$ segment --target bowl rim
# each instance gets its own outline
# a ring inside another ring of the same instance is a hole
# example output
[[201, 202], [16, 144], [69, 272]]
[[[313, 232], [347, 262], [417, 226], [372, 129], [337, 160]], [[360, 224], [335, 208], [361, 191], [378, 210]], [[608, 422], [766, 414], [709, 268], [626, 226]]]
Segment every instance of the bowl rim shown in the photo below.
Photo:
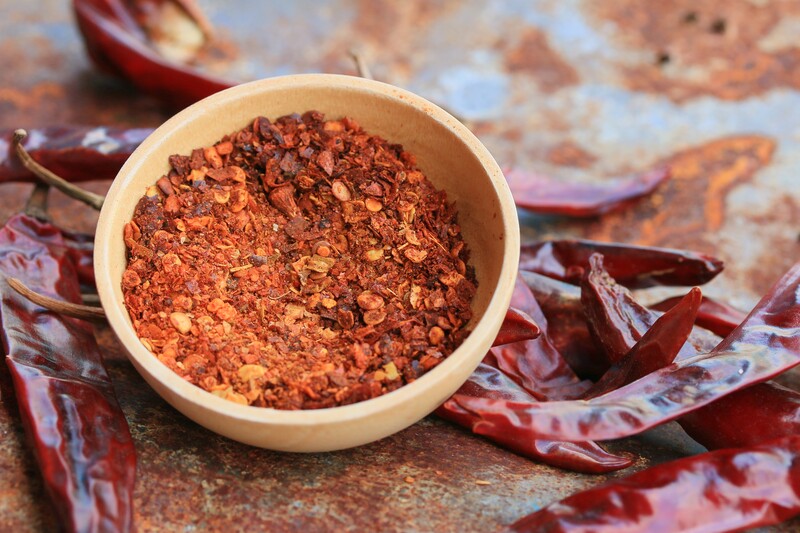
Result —
[[[510, 301], [517, 273], [520, 245], [519, 223], [510, 190], [500, 168], [488, 150], [469, 129], [447, 112], [424, 98], [404, 89], [374, 80], [340, 74], [297, 74], [266, 78], [235, 86], [212, 95], [180, 111], [157, 128], [136, 149], [120, 169], [109, 190], [97, 223], [94, 259], [98, 293], [110, 326], [135, 366], [141, 365], [151, 376], [181, 399], [223, 416], [246, 422], [265, 423], [296, 426], [314, 426], [321, 423], [344, 422], [387, 411], [422, 394], [431, 393], [463, 360], [471, 339], [482, 339], [501, 323]], [[135, 174], [161, 143], [168, 142], [197, 111], [199, 107], [223, 108], [248, 95], [290, 88], [297, 89], [306, 87], [365, 91], [423, 111], [428, 117], [444, 126], [472, 151], [489, 177], [499, 201], [504, 234], [503, 260], [497, 282], [482, 317], [476, 322], [468, 337], [441, 363], [418, 379], [380, 396], [348, 405], [308, 410], [287, 410], [243, 405], [218, 397], [180, 377], [155, 357], [136, 336], [124, 303], [115, 298], [113, 284], [120, 282], [111, 279], [110, 270], [111, 256], [106, 252], [106, 243], [121, 236], [111, 235], [112, 220], [119, 204], [125, 203], [122, 194], [130, 176]]]

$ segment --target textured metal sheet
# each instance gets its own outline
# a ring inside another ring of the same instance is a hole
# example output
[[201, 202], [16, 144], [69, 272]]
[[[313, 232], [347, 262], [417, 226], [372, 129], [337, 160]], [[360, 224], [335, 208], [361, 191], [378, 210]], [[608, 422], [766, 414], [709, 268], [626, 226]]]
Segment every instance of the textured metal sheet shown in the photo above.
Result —
[[[546, 1], [468, 2], [311, 1], [247, 2], [201, 2], [223, 40], [205, 68], [244, 80], [269, 75], [314, 71], [354, 73], [347, 51], [358, 47], [379, 79], [400, 85], [442, 104], [464, 119], [502, 164], [552, 173], [570, 180], [599, 181], [669, 161], [675, 174], [672, 182], [653, 197], [624, 212], [581, 223], [522, 214], [524, 236], [571, 235], [695, 249], [716, 254], [727, 262], [725, 273], [703, 290], [747, 309], [790, 264], [800, 259], [800, 67], [800, 2], [715, 1], [611, 2]], [[135, 516], [141, 531], [244, 530], [494, 530], [545, 504], [608, 478], [567, 473], [520, 458], [433, 417], [391, 437], [357, 449], [327, 454], [293, 455], [255, 449], [218, 437], [187, 420], [156, 396], [135, 372], [108, 330], [99, 330], [117, 392], [130, 423], [139, 455]], [[43, 1], [0, 5], [0, 127], [32, 127], [58, 123], [158, 126], [172, 111], [95, 72], [86, 60], [67, 2]], [[5, 397], [0, 412], [0, 530], [45, 531], [54, 526], [12, 404]], [[641, 456], [631, 471], [698, 451], [676, 426], [669, 425], [639, 437], [611, 443], [611, 448]], [[96, 215], [53, 193], [55, 219], [71, 229], [92, 230]], [[2, 221], [21, 207], [29, 186], [1, 185], [0, 214]], [[770, 530], [790, 531], [800, 527], [797, 521]], [[108, 183], [95, 183], [92, 188], [101, 193]]]

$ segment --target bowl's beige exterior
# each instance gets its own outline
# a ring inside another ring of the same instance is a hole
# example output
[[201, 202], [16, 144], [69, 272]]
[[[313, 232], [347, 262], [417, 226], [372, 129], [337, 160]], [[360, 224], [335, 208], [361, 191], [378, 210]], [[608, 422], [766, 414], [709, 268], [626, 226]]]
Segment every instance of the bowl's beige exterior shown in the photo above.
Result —
[[[113, 183], [100, 216], [96, 238], [95, 265], [99, 295], [110, 324], [143, 378], [167, 401], [194, 421], [220, 434], [245, 443], [277, 450], [310, 452], [341, 449], [371, 442], [407, 427], [431, 412], [464, 382], [486, 353], [500, 326], [510, 300], [517, 269], [519, 250], [519, 228], [512, 197], [497, 163], [478, 139], [453, 117], [431, 103], [407, 91], [375, 81], [339, 75], [310, 74], [267, 79], [241, 85], [212, 96], [180, 112], [155, 131], [130, 157]], [[168, 156], [212, 144], [224, 135], [246, 126], [257, 115], [273, 118], [314, 109], [323, 112], [327, 118], [353, 117], [369, 132], [401, 144], [417, 157], [420, 168], [438, 188], [444, 188], [456, 203], [463, 232], [471, 252], [470, 262], [475, 268], [480, 285], [472, 307], [475, 312], [474, 329], [466, 341], [440, 365], [416, 381], [384, 396], [348, 406], [308, 411], [284, 411], [239, 405], [222, 399], [184, 381], [156, 359], [138, 340], [123, 304], [120, 282], [126, 263], [122, 232], [144, 190], [168, 170]]]

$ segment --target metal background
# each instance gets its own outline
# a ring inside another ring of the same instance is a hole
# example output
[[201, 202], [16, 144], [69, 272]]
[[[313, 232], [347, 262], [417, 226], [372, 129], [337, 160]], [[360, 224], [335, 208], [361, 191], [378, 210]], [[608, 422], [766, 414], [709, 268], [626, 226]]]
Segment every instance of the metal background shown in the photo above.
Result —
[[[521, 214], [523, 237], [566, 235], [695, 249], [724, 258], [727, 270], [703, 291], [747, 310], [800, 255], [800, 1], [539, 1], [477, 2], [413, 1], [247, 2], [200, 1], [219, 33], [221, 43], [204, 68], [243, 80], [279, 74], [307, 72], [355, 73], [347, 50], [359, 48], [377, 78], [409, 89], [457, 113], [488, 147], [500, 164], [555, 174], [566, 180], [601, 181], [669, 161], [675, 177], [659, 193], [624, 212], [578, 223]], [[276, 453], [248, 447], [214, 435], [184, 418], [154, 394], [125, 359], [110, 331], [98, 330], [120, 401], [131, 426], [139, 457], [135, 517], [140, 531], [221, 531], [348, 530], [493, 531], [550, 502], [614, 476], [578, 475], [535, 464], [433, 417], [381, 442], [343, 452], [303, 455]], [[156, 126], [174, 112], [93, 71], [85, 55], [67, 1], [33, 1], [0, 4], [0, 127], [31, 127], [68, 123]], [[0, 416], [0, 530], [47, 531], [55, 525], [12, 404], [4, 398]], [[636, 465], [618, 476], [701, 450], [672, 424], [635, 438], [610, 443], [610, 449], [637, 454]], [[97, 215], [53, 192], [52, 209], [57, 222], [72, 229], [92, 231]], [[30, 185], [1, 185], [0, 221], [22, 208]], [[794, 531], [800, 527], [797, 520], [769, 531]], [[93, 183], [93, 190], [104, 192], [109, 183]], [[787, 376], [784, 381], [797, 386], [797, 377]]]

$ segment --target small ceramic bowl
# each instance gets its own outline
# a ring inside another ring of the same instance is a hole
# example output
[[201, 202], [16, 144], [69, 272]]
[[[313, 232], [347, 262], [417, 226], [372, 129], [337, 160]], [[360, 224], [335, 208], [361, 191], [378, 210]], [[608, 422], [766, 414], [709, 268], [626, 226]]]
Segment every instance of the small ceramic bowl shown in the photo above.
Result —
[[[185, 415], [214, 432], [248, 444], [278, 450], [301, 452], [329, 451], [365, 444], [404, 429], [430, 413], [461, 386], [484, 356], [501, 325], [512, 293], [519, 257], [519, 228], [515, 207], [501, 170], [486, 148], [465, 126], [435, 105], [407, 91], [380, 82], [340, 75], [309, 74], [266, 79], [231, 88], [188, 107], [162, 125], [130, 156], [110, 188], [98, 222], [94, 260], [99, 295], [109, 322], [137, 370], [159, 395]], [[383, 396], [350, 405], [317, 410], [291, 411], [239, 405], [211, 394], [187, 382], [167, 368], [139, 341], [123, 302], [120, 279], [127, 265], [123, 231], [145, 189], [168, 171], [168, 157], [173, 154], [190, 154], [192, 149], [210, 145], [262, 115], [272, 119], [309, 110], [319, 110], [329, 119], [352, 117], [368, 132], [399, 144], [417, 156], [418, 165], [436, 187], [445, 189], [451, 202], [455, 200], [463, 235], [471, 252], [469, 262], [475, 269], [479, 287], [473, 303], [472, 333], [447, 359], [417, 380]]]

